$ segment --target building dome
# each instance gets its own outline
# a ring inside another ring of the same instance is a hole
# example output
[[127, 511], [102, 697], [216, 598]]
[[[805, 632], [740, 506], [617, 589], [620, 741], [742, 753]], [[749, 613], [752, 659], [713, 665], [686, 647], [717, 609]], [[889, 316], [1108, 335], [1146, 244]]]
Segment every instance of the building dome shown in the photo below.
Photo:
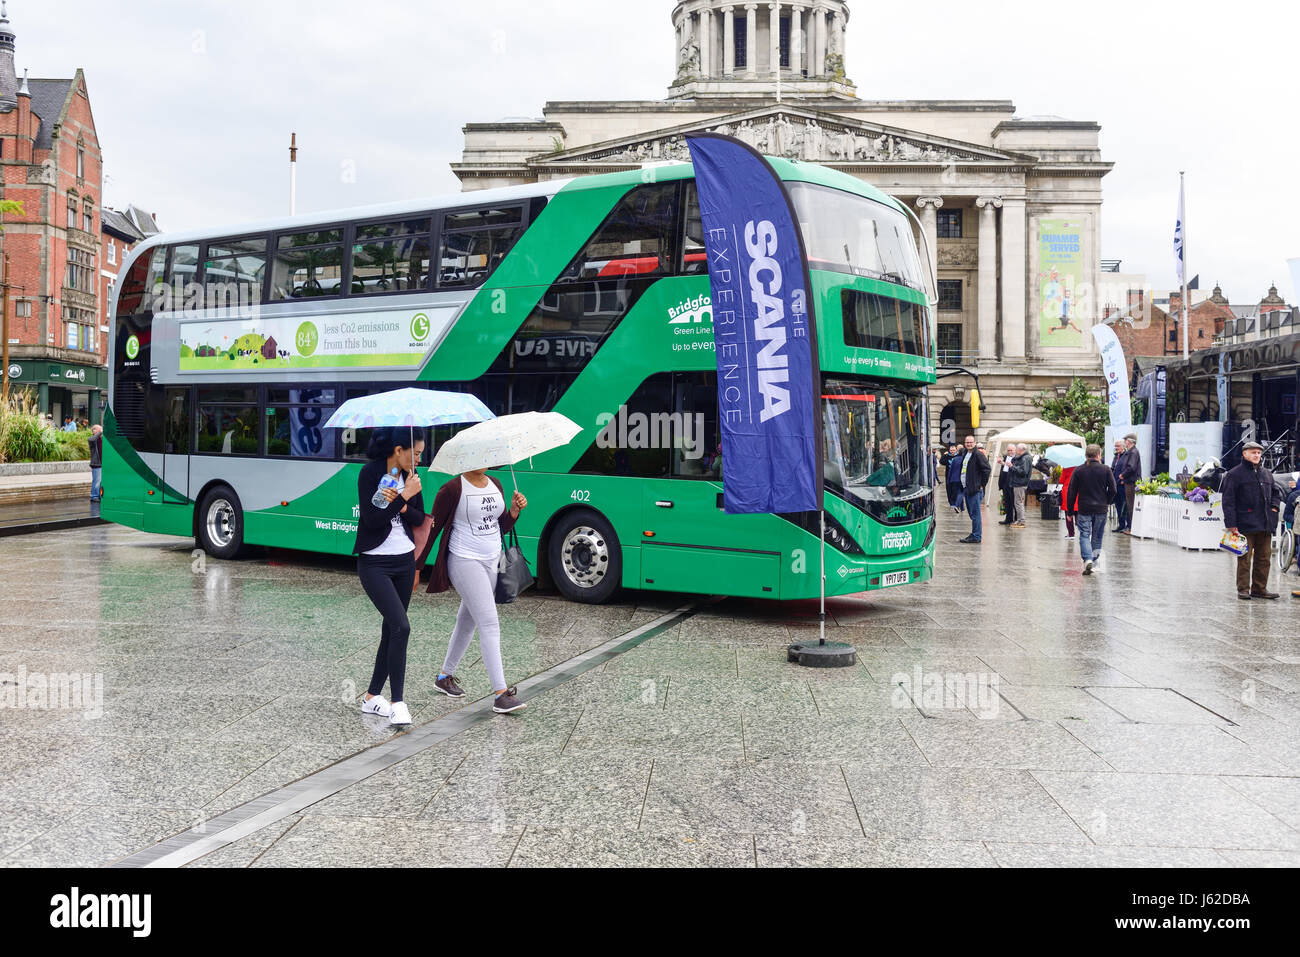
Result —
[[784, 2], [735, 2], [731, 0], [682, 0], [671, 14], [675, 32], [677, 75], [670, 91], [673, 97], [723, 96], [773, 98], [780, 88], [799, 96], [853, 97], [854, 86], [845, 72], [845, 32], [850, 12], [846, 0], [788, 0]]

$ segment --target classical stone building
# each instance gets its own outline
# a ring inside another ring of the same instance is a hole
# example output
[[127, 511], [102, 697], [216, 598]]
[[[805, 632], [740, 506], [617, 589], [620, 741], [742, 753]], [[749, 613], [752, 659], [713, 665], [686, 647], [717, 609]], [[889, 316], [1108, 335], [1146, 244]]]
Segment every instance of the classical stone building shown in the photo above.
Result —
[[[873, 183], [913, 207], [938, 274], [936, 333], [941, 362], [979, 372], [987, 408], [980, 434], [1005, 428], [1033, 415], [1032, 395], [1064, 387], [1075, 374], [1100, 383], [1100, 366], [1090, 329], [1107, 298], [1100, 266], [1102, 179], [1112, 166], [1101, 158], [1098, 123], [1049, 117], [1021, 117], [1006, 100], [876, 100], [849, 78], [845, 37], [851, 10], [844, 0], [761, 3], [684, 0], [672, 12], [677, 71], [665, 100], [547, 102], [540, 120], [467, 123], [463, 156], [452, 168], [467, 190], [641, 167], [649, 163], [688, 159], [685, 134], [708, 130], [736, 135], [766, 153], [825, 164]], [[933, 392], [936, 426], [946, 407], [958, 430], [968, 427], [968, 409], [948, 403], [972, 387], [970, 378], [945, 378]]]

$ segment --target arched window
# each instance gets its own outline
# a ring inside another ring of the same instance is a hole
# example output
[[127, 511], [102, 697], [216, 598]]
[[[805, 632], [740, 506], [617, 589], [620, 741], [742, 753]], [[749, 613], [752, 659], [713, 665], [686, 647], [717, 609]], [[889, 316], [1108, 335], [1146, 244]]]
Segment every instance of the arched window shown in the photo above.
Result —
[[79, 137], [77, 145], [77, 160], [76, 177], [79, 182], [84, 181], [85, 177], [85, 154], [84, 137]]

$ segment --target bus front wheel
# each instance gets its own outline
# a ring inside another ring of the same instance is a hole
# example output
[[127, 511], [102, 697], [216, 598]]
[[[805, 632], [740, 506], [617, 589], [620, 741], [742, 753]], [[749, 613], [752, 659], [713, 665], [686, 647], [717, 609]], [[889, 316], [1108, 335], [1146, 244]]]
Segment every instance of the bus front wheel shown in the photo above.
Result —
[[551, 575], [559, 591], [570, 601], [591, 604], [602, 604], [610, 598], [621, 582], [622, 553], [617, 537], [609, 523], [602, 515], [590, 510], [579, 510], [561, 517], [551, 534], [548, 549], [548, 563]]
[[226, 486], [216, 486], [204, 495], [200, 503], [197, 519], [198, 544], [211, 556], [225, 560], [237, 559], [243, 548], [243, 514], [240, 500], [233, 490]]

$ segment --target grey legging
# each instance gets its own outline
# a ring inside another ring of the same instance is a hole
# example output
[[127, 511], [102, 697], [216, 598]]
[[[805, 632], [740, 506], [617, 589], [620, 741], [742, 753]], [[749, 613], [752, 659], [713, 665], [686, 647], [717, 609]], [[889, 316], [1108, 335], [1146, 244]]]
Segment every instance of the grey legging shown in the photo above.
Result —
[[470, 559], [448, 554], [448, 572], [452, 584], [462, 599], [442, 670], [443, 674], [454, 674], [470, 643], [477, 625], [481, 655], [494, 691], [506, 688], [500, 645], [500, 628], [495, 597], [499, 558], [483, 560]]

